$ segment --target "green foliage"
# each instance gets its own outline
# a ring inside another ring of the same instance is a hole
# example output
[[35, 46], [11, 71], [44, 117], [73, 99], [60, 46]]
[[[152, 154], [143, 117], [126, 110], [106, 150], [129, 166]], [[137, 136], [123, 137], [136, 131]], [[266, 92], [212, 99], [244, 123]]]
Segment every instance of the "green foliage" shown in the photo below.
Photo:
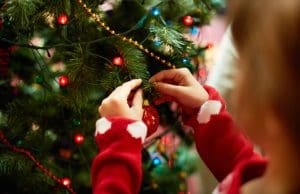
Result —
[[21, 29], [26, 29], [34, 22], [31, 17], [38, 11], [38, 6], [43, 2], [40, 0], [11, 0], [6, 3], [7, 8], [6, 12], [9, 17], [15, 25], [14, 26]]
[[[13, 193], [11, 192], [18, 193], [28, 193], [28, 192], [36, 194], [41, 193], [51, 193], [51, 187], [53, 187], [53, 181], [47, 176], [34, 167], [34, 164], [26, 157], [24, 155], [8, 153], [9, 152], [2, 152], [0, 156], [0, 180], [3, 185], [7, 185], [3, 188], [2, 186], [1, 192], [5, 193], [6, 189], [10, 189], [6, 192]], [[55, 170], [51, 168], [51, 164], [48, 168], [54, 171], [53, 172], [57, 174]]]
[[30, 161], [26, 160], [23, 156], [16, 155], [16, 154], [7, 153], [3, 153], [1, 154], [0, 163], [0, 169], [1, 175], [3, 175], [8, 176], [12, 174], [16, 174], [18, 176], [22, 176], [30, 171], [33, 165]]

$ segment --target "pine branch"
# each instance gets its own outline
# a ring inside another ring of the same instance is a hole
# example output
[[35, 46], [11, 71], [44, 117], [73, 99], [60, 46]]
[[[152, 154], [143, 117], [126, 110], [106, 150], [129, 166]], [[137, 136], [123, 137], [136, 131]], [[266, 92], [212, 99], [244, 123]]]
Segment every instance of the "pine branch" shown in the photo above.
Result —
[[8, 175], [15, 174], [20, 176], [24, 176], [24, 174], [26, 174], [31, 171], [32, 165], [24, 156], [20, 156], [15, 154], [3, 152], [0, 157], [0, 174], [3, 175], [10, 176]]
[[176, 50], [180, 52], [183, 52], [184, 45], [187, 43], [183, 40], [183, 36], [182, 33], [179, 32], [170, 27], [166, 26], [156, 26], [152, 25], [149, 29], [152, 34], [156, 37], [160, 37], [159, 38], [161, 42], [166, 44]]
[[33, 0], [29, 1], [19, 0], [10, 0], [12, 1], [7, 1], [7, 2], [4, 6], [4, 7], [6, 10], [6, 14], [12, 19], [15, 24], [14, 26], [17, 28], [22, 29], [28, 29], [28, 28], [32, 22], [32, 18], [35, 13], [36, 13], [37, 9], [37, 8], [41, 3], [43, 1], [39, 0]]

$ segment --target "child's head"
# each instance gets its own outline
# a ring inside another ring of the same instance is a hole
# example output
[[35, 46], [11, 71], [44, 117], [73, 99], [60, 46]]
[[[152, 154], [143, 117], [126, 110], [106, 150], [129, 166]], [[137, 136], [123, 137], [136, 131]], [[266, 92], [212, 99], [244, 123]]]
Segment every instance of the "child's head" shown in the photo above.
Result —
[[240, 67], [240, 77], [237, 83], [237, 99], [236, 103], [244, 125], [252, 137], [264, 132], [259, 130], [265, 129], [266, 118], [270, 115], [278, 122], [282, 129], [286, 130], [287, 134], [296, 139], [300, 139], [300, 0], [257, 0], [253, 1], [245, 0], [232, 0], [232, 32], [235, 43], [240, 56], [239, 69]]

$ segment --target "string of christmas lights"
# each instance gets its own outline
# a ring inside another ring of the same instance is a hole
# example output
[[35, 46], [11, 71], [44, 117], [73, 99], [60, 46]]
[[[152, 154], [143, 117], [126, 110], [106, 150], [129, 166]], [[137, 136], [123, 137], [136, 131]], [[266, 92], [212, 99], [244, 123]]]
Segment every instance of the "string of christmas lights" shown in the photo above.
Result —
[[117, 37], [121, 40], [125, 42], [127, 42], [135, 46], [148, 55], [156, 60], [170, 68], [176, 69], [176, 66], [170, 62], [167, 61], [154, 53], [155, 52], [150, 51], [137, 41], [120, 34], [117, 33], [108, 26], [94, 13], [93, 13], [91, 8], [87, 7], [87, 5], [81, 0], [76, 1], [81, 5], [81, 6], [90, 16], [92, 18], [95, 20], [97, 24], [108, 32], [112, 35]]
[[25, 149], [21, 148], [19, 148], [11, 144], [6, 138], [1, 130], [0, 131], [0, 141], [10, 149], [11, 151], [22, 154], [29, 158], [36, 166], [38, 168], [46, 175], [56, 182], [61, 185], [65, 188], [72, 194], [76, 194], [73, 189], [71, 185], [71, 180], [68, 178], [67, 177], [63, 178], [59, 178], [56, 176], [49, 170], [42, 165], [31, 153], [31, 152]]

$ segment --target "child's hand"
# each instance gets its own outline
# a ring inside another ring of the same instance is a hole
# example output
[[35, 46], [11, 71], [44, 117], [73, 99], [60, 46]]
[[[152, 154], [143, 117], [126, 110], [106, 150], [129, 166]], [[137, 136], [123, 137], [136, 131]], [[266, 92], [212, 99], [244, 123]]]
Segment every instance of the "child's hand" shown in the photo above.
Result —
[[127, 100], [131, 91], [141, 85], [142, 81], [141, 79], [136, 79], [124, 83], [124, 84], [116, 88], [108, 97], [104, 99], [98, 109], [99, 112], [102, 117], [113, 117], [115, 116], [124, 117], [136, 120], [142, 120], [143, 113], [143, 109], [142, 107], [143, 103], [142, 90], [140, 89], [136, 92], [133, 98], [132, 104], [131, 108], [128, 104]]
[[193, 76], [188, 69], [184, 68], [179, 69], [165, 70], [158, 73], [149, 80], [154, 83], [155, 87], [161, 94], [171, 96], [186, 109], [190, 109], [199, 108], [204, 102], [208, 100], [208, 94], [205, 90], [200, 84]]

